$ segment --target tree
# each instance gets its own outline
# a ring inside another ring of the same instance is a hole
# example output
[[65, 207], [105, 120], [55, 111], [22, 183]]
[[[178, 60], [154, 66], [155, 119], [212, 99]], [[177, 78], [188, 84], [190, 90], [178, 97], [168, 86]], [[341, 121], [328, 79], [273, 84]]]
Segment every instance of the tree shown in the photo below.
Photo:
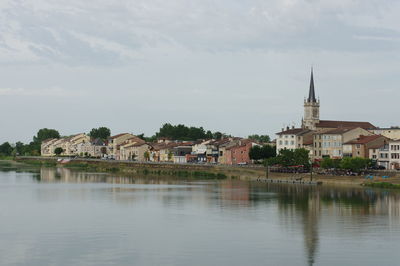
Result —
[[251, 148], [249, 152], [249, 158], [252, 160], [258, 160], [262, 159], [261, 154], [261, 147], [257, 145], [258, 146], [255, 146], [251, 147]]
[[324, 157], [320, 164], [321, 168], [328, 169], [332, 169], [332, 168], [336, 169], [340, 168], [341, 160], [342, 159], [332, 159], [329, 157]]
[[54, 149], [54, 153], [57, 155], [58, 155], [62, 154], [64, 150], [60, 147], [58, 147]]
[[36, 136], [33, 137], [33, 142], [36, 143], [41, 144], [43, 140], [54, 138], [60, 138], [60, 135], [58, 131], [54, 129], [43, 128], [38, 131]]
[[111, 136], [111, 132], [109, 128], [105, 127], [100, 127], [98, 128], [94, 128], [90, 131], [89, 136], [94, 139], [101, 138], [99, 139], [105, 140], [109, 137]]
[[214, 132], [213, 135], [213, 139], [219, 140], [223, 138], [223, 134], [222, 133], [217, 131], [218, 132]]
[[371, 160], [369, 159], [358, 157], [353, 158], [349, 157], [344, 157], [346, 158], [343, 158], [340, 164], [340, 167], [343, 169], [350, 170], [354, 172], [358, 172], [361, 170], [366, 168], [371, 165]]
[[0, 155], [6, 156], [10, 156], [12, 154], [13, 150], [13, 148], [9, 142], [4, 142], [4, 143], [0, 145]]
[[279, 164], [285, 167], [291, 166], [302, 165], [306, 168], [310, 168], [310, 164], [309, 151], [303, 148], [299, 148], [294, 150], [286, 149], [281, 150], [277, 157], [273, 158], [270, 160], [270, 164]]
[[250, 149], [249, 154], [250, 159], [255, 160], [259, 160], [271, 158], [276, 156], [276, 151], [275, 147], [269, 146], [271, 145], [267, 145], [261, 146], [257, 145], [255, 146], [254, 146]]
[[249, 135], [248, 138], [249, 139], [256, 141], [260, 143], [266, 143], [270, 142], [270, 137], [267, 135], [261, 135], [255, 134], [253, 135]]
[[145, 151], [144, 153], [144, 157], [146, 161], [149, 161], [150, 159], [150, 155], [149, 151]]
[[15, 151], [16, 155], [23, 155], [25, 152], [25, 145], [21, 142], [16, 142], [15, 147]]

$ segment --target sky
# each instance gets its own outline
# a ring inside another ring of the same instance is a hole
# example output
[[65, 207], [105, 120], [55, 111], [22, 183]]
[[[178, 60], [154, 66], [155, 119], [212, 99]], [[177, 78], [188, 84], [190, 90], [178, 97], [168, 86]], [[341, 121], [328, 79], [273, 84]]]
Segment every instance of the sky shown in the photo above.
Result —
[[0, 142], [30, 141], [40, 127], [55, 128], [64, 136], [87, 131], [94, 127], [108, 126], [114, 134], [124, 132], [154, 134], [163, 123], [184, 124], [244, 137], [250, 134], [268, 134], [272, 136], [286, 125], [299, 125], [303, 114], [303, 101], [308, 92], [311, 65], [313, 66], [316, 92], [321, 102], [321, 119], [368, 121], [379, 127], [400, 126], [398, 109], [400, 76], [400, 1], [389, 0], [147, 0], [1, 0], [0, 6]]

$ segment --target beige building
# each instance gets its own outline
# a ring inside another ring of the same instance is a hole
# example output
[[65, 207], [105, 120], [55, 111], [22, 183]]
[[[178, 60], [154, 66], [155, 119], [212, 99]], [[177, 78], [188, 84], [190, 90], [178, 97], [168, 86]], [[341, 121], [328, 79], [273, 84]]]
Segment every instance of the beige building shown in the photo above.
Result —
[[346, 157], [355, 157], [370, 158], [370, 154], [371, 148], [376, 148], [371, 150], [376, 155], [377, 151], [376, 147], [381, 147], [386, 143], [388, 139], [385, 137], [380, 135], [376, 135], [364, 136], [362, 135], [357, 138], [349, 141], [343, 144], [343, 156]]
[[347, 128], [327, 129], [319, 131], [314, 134], [314, 148], [314, 158], [319, 159], [324, 157], [337, 158], [342, 158], [344, 152], [348, 153], [352, 150], [343, 150], [343, 144], [351, 140], [356, 139], [362, 135], [367, 136], [372, 135], [372, 133], [364, 129], [357, 127], [359, 128]]
[[387, 137], [387, 138], [395, 140], [400, 139], [400, 127], [392, 127], [388, 128], [378, 128], [370, 130], [375, 134], [378, 135], [381, 135]]
[[100, 139], [96, 139], [89, 142], [83, 142], [77, 145], [77, 154], [80, 156], [84, 156], [100, 158], [107, 155], [108, 151], [108, 148], [106, 144], [101, 140]]
[[293, 150], [299, 148], [307, 148], [312, 147], [312, 138], [314, 131], [304, 128], [286, 128], [286, 130], [282, 130], [281, 132], [277, 133], [276, 146], [277, 153], [278, 155], [281, 150], [286, 149]]
[[122, 133], [117, 135], [111, 136], [108, 140], [108, 147], [109, 155], [110, 157], [118, 160], [120, 151], [119, 149], [121, 144], [122, 144], [129, 139], [134, 138], [138, 138], [132, 134], [128, 133]]
[[54, 148], [53, 144], [59, 140], [60, 139], [53, 138], [55, 139], [48, 139], [43, 141], [41, 145], [41, 156], [54, 156]]
[[160, 148], [159, 153], [160, 158], [160, 162], [174, 162], [174, 148], [180, 145], [179, 143], [169, 142], [171, 143], [166, 143], [164, 147]]
[[69, 137], [57, 139], [53, 139], [49, 140], [43, 142], [41, 146], [41, 152], [42, 156], [53, 156], [55, 155], [54, 150], [57, 148], [62, 148], [63, 150], [62, 154], [60, 155], [69, 156], [74, 156], [78, 155], [78, 145], [84, 143], [90, 142], [90, 137], [83, 133], [79, 133], [81, 134], [74, 135]]
[[386, 169], [387, 169], [391, 168], [389, 166], [390, 161], [389, 156], [389, 146], [388, 142], [390, 141], [386, 141], [386, 143], [382, 145], [371, 146], [369, 149], [369, 159], [370, 159], [376, 162], [378, 166], [382, 166]]
[[143, 141], [141, 142], [136, 142], [127, 144], [123, 146], [121, 146], [121, 160], [130, 160], [135, 161], [142, 162], [146, 161], [145, 154], [145, 153], [150, 151], [150, 145]]

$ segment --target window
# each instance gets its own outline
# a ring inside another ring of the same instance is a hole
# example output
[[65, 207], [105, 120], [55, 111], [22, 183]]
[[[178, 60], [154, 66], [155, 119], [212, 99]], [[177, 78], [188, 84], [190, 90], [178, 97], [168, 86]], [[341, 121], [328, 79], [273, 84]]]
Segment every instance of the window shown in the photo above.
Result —
[[279, 145], [283, 145], [281, 144], [283, 143], [280, 139], [279, 144]]
[[288, 145], [288, 141], [286, 139], [285, 141], [285, 145]]
[[294, 145], [294, 141], [291, 141], [290, 144], [293, 145]]

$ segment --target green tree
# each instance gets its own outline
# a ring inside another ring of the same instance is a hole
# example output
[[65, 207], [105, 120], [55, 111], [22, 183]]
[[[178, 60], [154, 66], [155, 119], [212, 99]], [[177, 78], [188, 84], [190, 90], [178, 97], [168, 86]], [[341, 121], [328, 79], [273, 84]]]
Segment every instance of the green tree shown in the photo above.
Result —
[[0, 145], [0, 155], [6, 156], [10, 156], [12, 153], [14, 149], [9, 142], [4, 142], [4, 143]]
[[213, 135], [213, 139], [219, 140], [223, 138], [223, 134], [220, 132], [214, 132]]
[[58, 147], [54, 149], [54, 153], [57, 155], [58, 155], [62, 154], [64, 150], [60, 147]]
[[33, 142], [35, 143], [39, 143], [39, 146], [43, 140], [54, 138], [60, 138], [60, 135], [58, 131], [54, 129], [43, 128], [38, 131], [36, 136], [33, 137]]
[[144, 153], [144, 157], [146, 161], [149, 161], [150, 159], [150, 155], [149, 151], [145, 151]]
[[249, 154], [250, 159], [255, 160], [263, 160], [271, 158], [276, 156], [276, 148], [269, 145], [257, 146], [259, 145], [255, 146], [254, 146], [250, 149]]
[[251, 147], [250, 151], [249, 152], [249, 156], [251, 160], [258, 160], [262, 159], [261, 150], [261, 146], [257, 146], [259, 145]]
[[105, 140], [109, 137], [111, 136], [111, 132], [109, 128], [105, 127], [100, 127], [98, 128], [94, 128], [90, 131], [89, 136], [94, 139], [101, 138], [99, 139]]
[[270, 137], [267, 135], [261, 135], [255, 134], [253, 135], [249, 135], [248, 138], [249, 139], [256, 141], [260, 143], [266, 143], [270, 142]]
[[342, 159], [331, 159], [330, 157], [326, 157], [321, 161], [320, 166], [321, 168], [328, 169], [332, 169], [332, 168], [336, 169], [340, 168], [341, 160]]
[[298, 165], [302, 165], [306, 168], [310, 168], [310, 164], [309, 151], [303, 148], [299, 148], [294, 150], [286, 149], [281, 150], [279, 154], [274, 158], [272, 158], [269, 162], [269, 164], [279, 164], [285, 167]]
[[25, 145], [21, 142], [16, 142], [15, 147], [15, 151], [16, 155], [24, 155], [25, 153], [25, 149], [26, 151]]
[[366, 168], [371, 165], [371, 160], [369, 159], [358, 157], [353, 158], [349, 157], [345, 157], [341, 160], [340, 167], [343, 169], [352, 170], [350, 171], [356, 172], [360, 172], [361, 170]]

